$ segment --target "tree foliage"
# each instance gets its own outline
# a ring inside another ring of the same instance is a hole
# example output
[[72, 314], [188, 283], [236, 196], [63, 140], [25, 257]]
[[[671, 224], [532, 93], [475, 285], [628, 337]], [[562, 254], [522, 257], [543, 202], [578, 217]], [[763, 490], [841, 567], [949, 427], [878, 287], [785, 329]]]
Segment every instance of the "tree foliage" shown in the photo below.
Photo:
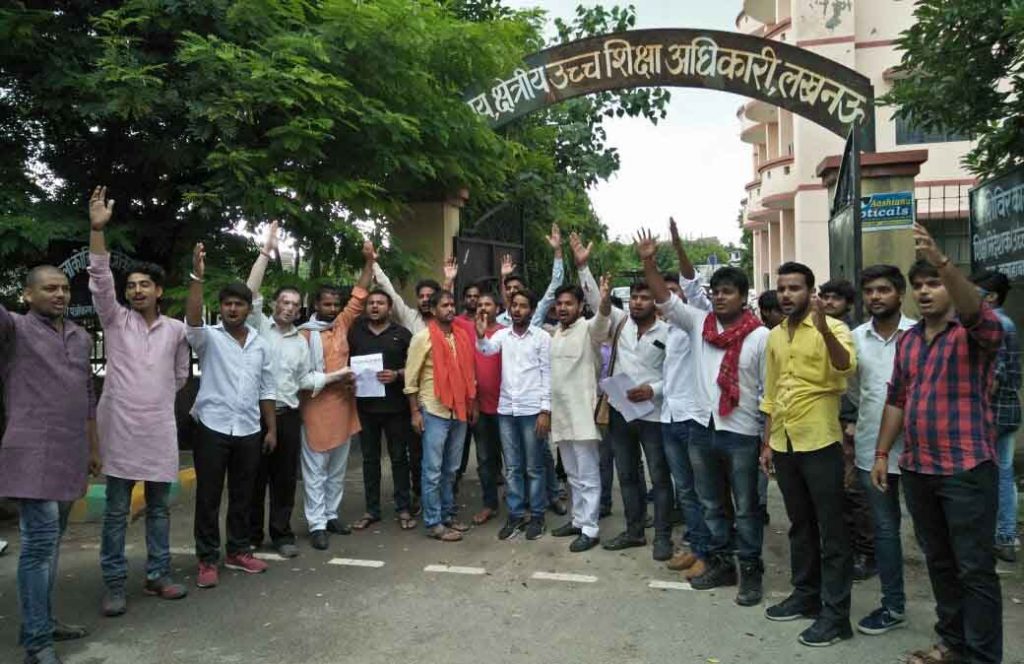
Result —
[[969, 169], [982, 176], [990, 176], [1024, 162], [1024, 2], [1000, 0], [918, 0], [914, 13], [915, 23], [900, 35], [899, 44], [904, 53], [892, 91], [883, 99], [899, 107], [898, 113], [927, 130], [953, 132], [972, 135], [978, 144], [964, 159]]

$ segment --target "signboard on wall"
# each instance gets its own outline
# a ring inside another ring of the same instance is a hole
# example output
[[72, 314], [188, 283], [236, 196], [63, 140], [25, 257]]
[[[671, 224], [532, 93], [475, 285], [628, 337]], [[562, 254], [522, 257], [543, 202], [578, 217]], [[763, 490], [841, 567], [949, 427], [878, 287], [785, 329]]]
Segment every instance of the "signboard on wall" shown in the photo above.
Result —
[[[68, 305], [67, 314], [69, 318], [78, 320], [89, 318], [95, 315], [91, 294], [88, 285], [88, 274], [86, 270], [89, 263], [89, 248], [84, 246], [57, 266], [68, 278], [71, 288], [71, 300]], [[124, 282], [128, 275], [128, 271], [135, 262], [132, 258], [118, 251], [112, 251], [110, 263], [117, 287], [117, 292], [123, 292]]]
[[996, 270], [1003, 273], [1013, 281], [1024, 282], [1024, 167], [1019, 167], [1000, 177], [987, 181], [970, 191], [970, 229], [972, 266], [973, 270], [987, 269]]
[[912, 228], [915, 220], [914, 193], [909, 191], [902, 192], [878, 193], [861, 197], [861, 208], [862, 232], [884, 231], [906, 229]]

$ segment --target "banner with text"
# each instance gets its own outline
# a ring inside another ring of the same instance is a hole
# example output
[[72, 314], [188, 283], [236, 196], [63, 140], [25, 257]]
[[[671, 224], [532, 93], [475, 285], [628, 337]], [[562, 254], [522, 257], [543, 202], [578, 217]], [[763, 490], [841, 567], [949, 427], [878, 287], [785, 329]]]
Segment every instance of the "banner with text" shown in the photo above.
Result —
[[990, 269], [1002, 272], [1013, 281], [1024, 281], [1024, 167], [1019, 167], [1000, 177], [988, 181], [970, 191], [970, 229], [972, 256], [972, 270]]

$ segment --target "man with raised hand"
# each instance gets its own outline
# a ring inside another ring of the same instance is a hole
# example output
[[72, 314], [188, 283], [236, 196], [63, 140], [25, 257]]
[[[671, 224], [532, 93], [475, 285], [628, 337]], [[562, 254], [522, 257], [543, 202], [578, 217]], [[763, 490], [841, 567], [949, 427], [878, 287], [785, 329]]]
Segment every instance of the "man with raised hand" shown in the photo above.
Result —
[[[210, 589], [219, 583], [218, 563], [221, 543], [219, 516], [225, 476], [228, 480], [227, 548], [226, 567], [251, 574], [266, 572], [267, 564], [253, 556], [250, 550], [249, 520], [253, 492], [262, 454], [272, 452], [276, 446], [276, 388], [272, 347], [246, 321], [252, 309], [252, 293], [244, 283], [234, 281], [223, 287], [218, 294], [220, 323], [210, 326], [203, 319], [203, 285], [205, 274], [205, 248], [198, 242], [193, 252], [193, 264], [186, 306], [186, 337], [198, 356], [201, 375], [200, 387], [192, 411], [198, 426], [193, 455], [197, 479], [194, 526], [197, 558], [199, 562], [196, 586]], [[261, 435], [261, 416], [266, 433]]]
[[274, 548], [284, 559], [297, 556], [296, 537], [290, 524], [294, 507], [301, 442], [301, 416], [299, 410], [299, 388], [304, 378], [312, 369], [309, 357], [309, 346], [294, 323], [301, 309], [301, 293], [296, 286], [283, 286], [277, 289], [272, 298], [272, 316], [263, 313], [263, 299], [260, 290], [267, 267], [278, 244], [278, 221], [270, 223], [265, 241], [248, 277], [247, 285], [254, 295], [253, 306], [248, 322], [271, 346], [273, 353], [273, 370], [277, 385], [275, 413], [278, 440], [275, 449], [262, 457], [256, 478], [250, 516], [250, 542], [257, 548], [263, 545], [265, 524], [267, 517], [266, 500], [269, 486], [269, 516], [268, 533]]
[[921, 259], [910, 269], [908, 277], [923, 320], [904, 333], [897, 345], [888, 396], [879, 431], [871, 480], [876, 488], [886, 492], [889, 479], [889, 454], [902, 430], [905, 447], [899, 459], [901, 477], [916, 536], [923, 551], [936, 604], [938, 643], [925, 651], [915, 651], [904, 660], [912, 664], [935, 662], [1003, 662], [1002, 600], [994, 549], [998, 494], [995, 441], [996, 435], [991, 409], [991, 389], [1003, 332], [999, 319], [974, 286], [940, 249], [924, 227], [915, 223], [914, 238]]
[[364, 309], [376, 254], [372, 242], [363, 243], [364, 268], [343, 309], [340, 289], [330, 286], [321, 286], [314, 296], [315, 315], [300, 328], [300, 334], [308, 342], [312, 372], [307, 374], [301, 385], [301, 410], [303, 422], [301, 456], [304, 491], [304, 511], [313, 547], [321, 551], [328, 547], [328, 533], [349, 535], [352, 529], [338, 518], [344, 490], [344, 479], [351, 447], [351, 437], [361, 431], [354, 390], [354, 377], [349, 368], [350, 349], [348, 339], [349, 331]]
[[17, 592], [22, 618], [18, 643], [26, 650], [25, 664], [61, 664], [53, 645], [54, 641], [81, 638], [87, 634], [84, 627], [61, 624], [52, 616], [53, 589], [57, 579], [59, 548], [71, 506], [86, 490], [88, 473], [98, 474], [101, 469], [95, 423], [95, 403], [90, 362], [93, 341], [85, 330], [64, 317], [71, 294], [67, 276], [57, 267], [46, 265], [30, 269], [22, 297], [30, 309], [26, 315], [11, 314], [0, 304], [0, 375], [4, 384], [5, 427], [0, 452], [0, 494], [18, 502], [20, 545], [17, 574]]
[[[547, 314], [554, 302], [554, 293], [564, 282], [565, 271], [564, 267], [561, 232], [558, 224], [553, 222], [550, 235], [544, 236], [553, 250], [553, 258], [551, 279], [547, 288], [539, 300], [530, 320], [530, 325], [541, 326], [545, 322]], [[511, 255], [505, 255], [502, 260], [501, 273], [505, 309], [497, 318], [498, 323], [507, 327], [512, 325], [510, 312], [511, 302], [511, 296], [516, 292], [527, 290], [526, 282], [520, 274], [515, 272], [517, 266], [512, 260]]]
[[100, 609], [107, 618], [124, 614], [127, 608], [125, 587], [128, 571], [125, 549], [125, 536], [131, 509], [131, 495], [137, 481], [145, 484], [147, 562], [144, 593], [167, 599], [180, 599], [188, 594], [185, 586], [171, 577], [169, 497], [172, 483], [178, 479], [179, 456], [174, 397], [189, 377], [190, 353], [183, 322], [161, 315], [160, 306], [165, 275], [163, 269], [154, 264], [139, 264], [130, 268], [125, 288], [126, 307], [118, 302], [104, 232], [112, 216], [115, 201], [106, 199], [106, 187], [96, 187], [90, 198], [89, 285], [94, 306], [103, 330], [106, 370], [102, 393], [97, 410], [97, 425], [106, 489], [100, 557], [105, 590]]
[[900, 435], [889, 454], [886, 491], [880, 492], [872, 486], [870, 473], [874, 463], [874, 455], [897, 347], [902, 334], [916, 323], [902, 314], [902, 298], [906, 288], [906, 281], [899, 268], [891, 265], [872, 265], [862, 271], [860, 281], [864, 304], [871, 316], [870, 320], [854, 329], [852, 335], [856, 353], [857, 369], [856, 379], [851, 378], [848, 393], [858, 416], [853, 437], [857, 477], [872, 513], [874, 548], [882, 594], [881, 606], [857, 623], [858, 631], [870, 635], [879, 635], [906, 625], [902, 543], [900, 529], [902, 512], [899, 497], [900, 472], [897, 460], [904, 446]]

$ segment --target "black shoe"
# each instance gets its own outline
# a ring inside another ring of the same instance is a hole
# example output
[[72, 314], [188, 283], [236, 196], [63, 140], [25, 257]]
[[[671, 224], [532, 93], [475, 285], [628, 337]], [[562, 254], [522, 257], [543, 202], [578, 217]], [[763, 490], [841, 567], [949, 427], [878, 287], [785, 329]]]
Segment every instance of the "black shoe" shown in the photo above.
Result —
[[594, 537], [592, 538], [582, 533], [570, 544], [569, 551], [575, 553], [584, 552], [598, 545], [600, 541], [598, 537]]
[[543, 518], [538, 518], [537, 516], [533, 516], [527, 525], [525, 531], [525, 536], [527, 540], [535, 540], [540, 538], [543, 534], [545, 530], [545, 522]]
[[762, 588], [763, 566], [761, 561], [741, 561], [739, 565], [740, 577], [738, 594], [735, 599], [736, 603], [741, 606], [754, 606], [761, 602], [763, 593]]
[[805, 600], [800, 599], [791, 595], [781, 602], [765, 609], [765, 617], [774, 621], [790, 621], [800, 619], [812, 619], [817, 620], [820, 613], [820, 605], [816, 604], [812, 604]]
[[352, 532], [351, 528], [346, 524], [342, 523], [339, 519], [332, 519], [327, 522], [326, 528], [328, 532], [340, 535], [350, 535]]
[[299, 555], [298, 548], [294, 542], [282, 542], [275, 545], [275, 549], [278, 554], [279, 555], [284, 558], [294, 558]]
[[737, 582], [736, 566], [731, 557], [718, 555], [709, 557], [707, 566], [704, 572], [690, 580], [691, 587], [696, 590], [708, 590], [719, 587], [728, 586], [735, 586]]
[[310, 533], [311, 546], [315, 549], [320, 550], [326, 550], [328, 547], [328, 535], [326, 530], [315, 530]]
[[646, 546], [646, 537], [642, 535], [638, 536], [633, 536], [626, 532], [622, 532], [610, 541], [602, 545], [605, 550], [614, 551], [623, 550], [629, 548]]
[[565, 501], [560, 498], [556, 498], [555, 500], [550, 502], [547, 508], [556, 515], [563, 516], [568, 513], [568, 508]]
[[573, 522], [568, 522], [551, 531], [551, 535], [554, 537], [562, 537], [577, 536], [582, 534], [582, 530], [571, 523]]
[[1000, 544], [996, 544], [995, 549], [995, 554], [998, 560], [1009, 563], [1015, 563], [1017, 560], [1014, 543], [1002, 543]]
[[874, 558], [863, 554], [855, 554], [853, 568], [853, 581], [860, 582], [869, 579], [877, 574], [877, 566]]
[[667, 536], [660, 536], [654, 538], [652, 556], [655, 561], [667, 561], [672, 557], [674, 548], [670, 538]]
[[841, 624], [837, 624], [830, 620], [818, 618], [814, 623], [800, 634], [798, 639], [801, 644], [813, 647], [826, 647], [843, 640], [851, 639], [853, 635], [852, 629], [848, 621]]
[[612, 509], [609, 505], [609, 507], [601, 507], [599, 513], [599, 519], [603, 519], [607, 517], [612, 515]]
[[27, 654], [23, 660], [24, 664], [62, 664], [62, 660], [57, 655], [52, 646], [49, 646], [33, 653]]
[[507, 539], [523, 528], [526, 520], [522, 517], [515, 517], [509, 516], [504, 526], [499, 530], [498, 537], [501, 541]]

